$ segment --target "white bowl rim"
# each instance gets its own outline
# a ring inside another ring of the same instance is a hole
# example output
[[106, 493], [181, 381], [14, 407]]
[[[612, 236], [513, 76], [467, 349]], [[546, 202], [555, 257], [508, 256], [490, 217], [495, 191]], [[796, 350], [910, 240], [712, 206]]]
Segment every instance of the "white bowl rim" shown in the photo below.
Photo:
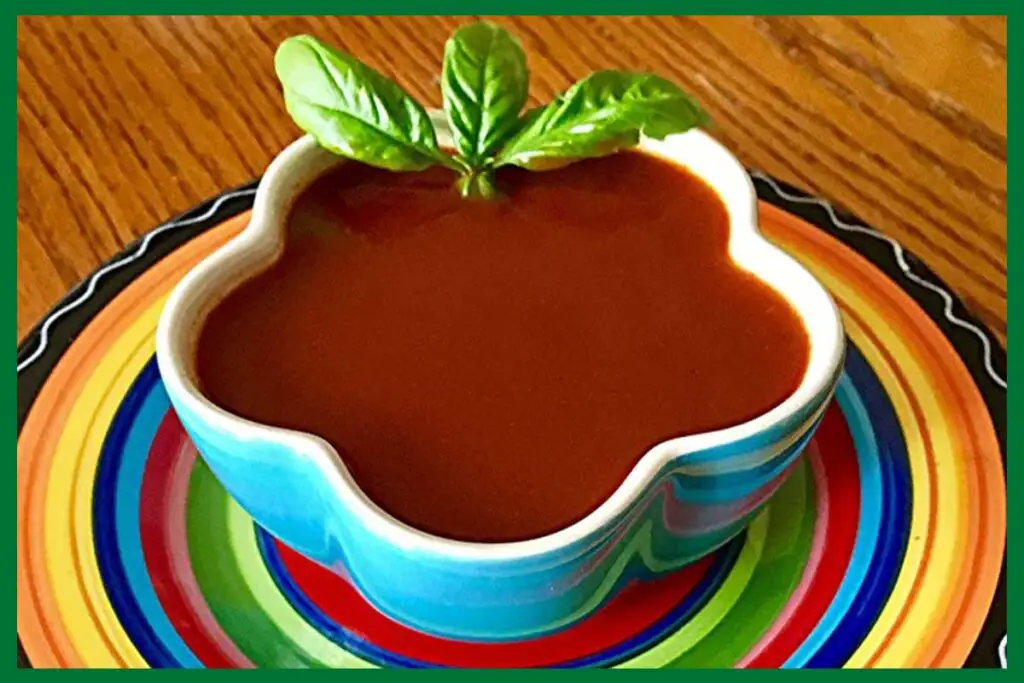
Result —
[[[649, 448], [610, 497], [581, 519], [557, 531], [534, 538], [510, 542], [489, 543], [454, 540], [424, 532], [397, 519], [378, 506], [360, 488], [333, 447], [316, 435], [260, 424], [232, 414], [203, 395], [193, 378], [195, 336], [213, 297], [199, 292], [210, 280], [232, 270], [240, 282], [251, 277], [261, 268], [275, 261], [283, 240], [283, 228], [292, 200], [309, 182], [295, 183], [295, 169], [319, 166], [309, 177], [314, 177], [343, 160], [321, 149], [308, 134], [291, 143], [272, 161], [258, 188], [249, 224], [243, 231], [192, 269], [177, 285], [165, 304], [157, 329], [157, 355], [162, 377], [170, 395], [212, 428], [244, 438], [274, 442], [313, 462], [340, 500], [373, 534], [405, 550], [466, 561], [508, 561], [545, 555], [570, 546], [606, 528], [647, 492], [666, 464], [682, 459], [689, 453], [717, 447], [772, 429], [806, 408], [815, 397], [831, 393], [846, 349], [840, 314], [827, 290], [802, 266], [759, 233], [756, 194], [747, 171], [727, 149], [700, 128], [659, 141], [644, 138], [638, 148], [686, 167], [710, 185], [721, 195], [730, 216], [729, 252], [734, 261], [777, 290], [789, 283], [789, 293], [782, 294], [802, 318], [810, 341], [810, 357], [803, 381], [792, 394], [769, 411], [732, 427], [667, 440]], [[430, 112], [442, 143], [448, 135], [442, 112]], [[262, 257], [253, 257], [258, 248], [264, 252]]]

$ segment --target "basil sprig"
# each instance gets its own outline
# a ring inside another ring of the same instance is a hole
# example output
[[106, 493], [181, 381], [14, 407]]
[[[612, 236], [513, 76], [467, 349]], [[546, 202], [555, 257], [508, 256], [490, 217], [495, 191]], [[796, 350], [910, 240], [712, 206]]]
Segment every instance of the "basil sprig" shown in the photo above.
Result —
[[608, 155], [637, 144], [642, 136], [658, 139], [709, 123], [708, 117], [696, 101], [671, 82], [653, 74], [601, 71], [581, 80], [549, 104], [521, 113], [528, 95], [528, 73], [525, 53], [516, 38], [494, 23], [480, 22], [460, 27], [446, 43], [441, 82], [444, 107], [456, 150], [450, 154], [440, 148], [426, 110], [394, 82], [351, 56], [304, 35], [287, 39], [278, 48], [275, 64], [288, 111], [300, 128], [312, 135], [321, 146], [344, 157], [393, 171], [416, 171], [440, 164], [458, 173], [457, 187], [464, 196], [497, 197], [493, 171], [506, 164], [536, 171], [559, 167], [579, 159]]

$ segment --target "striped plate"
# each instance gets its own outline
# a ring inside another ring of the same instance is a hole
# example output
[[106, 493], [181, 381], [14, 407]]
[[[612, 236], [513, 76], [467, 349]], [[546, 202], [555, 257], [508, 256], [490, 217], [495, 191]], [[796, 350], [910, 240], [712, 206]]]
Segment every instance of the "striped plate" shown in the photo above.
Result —
[[832, 292], [842, 310], [852, 346], [837, 396], [799, 469], [740, 539], [677, 574], [632, 586], [593, 616], [564, 632], [513, 645], [445, 641], [406, 629], [374, 611], [348, 584], [268, 537], [234, 504], [203, 465], [172, 412], [153, 358], [155, 325], [167, 293], [190, 267], [242, 229], [252, 202], [252, 186], [228, 193], [153, 231], [74, 290], [33, 332], [18, 351], [18, 663], [38, 667], [433, 667], [437, 666], [810, 667], [1005, 667], [1005, 354], [936, 277], [894, 243], [814, 198], [755, 173], [765, 234], [806, 264]]

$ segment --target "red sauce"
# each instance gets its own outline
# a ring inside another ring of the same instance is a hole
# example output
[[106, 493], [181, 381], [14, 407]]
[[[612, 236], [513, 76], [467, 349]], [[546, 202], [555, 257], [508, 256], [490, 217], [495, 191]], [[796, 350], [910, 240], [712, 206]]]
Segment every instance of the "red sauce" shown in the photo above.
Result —
[[320, 435], [334, 446], [365, 493], [388, 513], [414, 527], [449, 538], [488, 542], [522, 540], [558, 530], [584, 517], [614, 492], [646, 450], [669, 438], [737, 425], [773, 408], [797, 388], [808, 364], [808, 338], [796, 313], [775, 292], [732, 264], [727, 255], [728, 225], [724, 206], [713, 190], [681, 168], [639, 153], [628, 153], [541, 173], [507, 171], [497, 178], [507, 197], [498, 202], [468, 201], [456, 196], [448, 170], [399, 175], [348, 163], [317, 181], [299, 198], [291, 214], [285, 255], [273, 268], [237, 289], [212, 312], [200, 336], [197, 363], [201, 386], [212, 400], [246, 419]]

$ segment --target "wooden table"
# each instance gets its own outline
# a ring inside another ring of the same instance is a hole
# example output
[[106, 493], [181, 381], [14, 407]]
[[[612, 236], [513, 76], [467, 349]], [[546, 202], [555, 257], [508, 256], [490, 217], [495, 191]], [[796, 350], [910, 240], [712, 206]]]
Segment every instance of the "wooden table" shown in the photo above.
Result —
[[[498, 18], [521, 38], [530, 58], [533, 97], [545, 99], [596, 68], [651, 70], [676, 80], [704, 103], [717, 122], [716, 134], [748, 164], [838, 202], [901, 241], [933, 267], [1006, 343], [1006, 125], [1007, 23], [1005, 18]], [[284, 111], [272, 64], [275, 45], [289, 34], [310, 33], [336, 44], [388, 74], [426, 104], [439, 105], [438, 78], [443, 42], [461, 18], [341, 18], [74, 17], [18, 19], [18, 334], [20, 339], [64, 292], [138, 235], [215, 193], [257, 177], [277, 151], [299, 133]]]

